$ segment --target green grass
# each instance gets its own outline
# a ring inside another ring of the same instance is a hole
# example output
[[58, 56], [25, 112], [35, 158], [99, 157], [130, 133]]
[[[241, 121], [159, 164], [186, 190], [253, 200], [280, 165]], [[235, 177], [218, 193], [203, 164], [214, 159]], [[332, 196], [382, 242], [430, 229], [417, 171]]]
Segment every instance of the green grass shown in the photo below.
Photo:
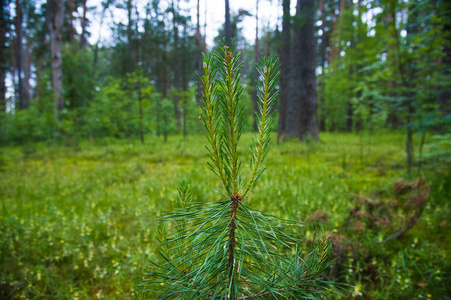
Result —
[[[188, 179], [193, 183], [194, 201], [207, 201], [218, 198], [215, 189], [220, 189], [219, 182], [206, 165], [205, 139], [201, 136], [191, 136], [184, 140], [180, 137], [170, 137], [166, 144], [156, 138], [148, 137], [143, 147], [137, 140], [118, 140], [84, 141], [76, 147], [36, 144], [0, 148], [0, 299], [97, 299], [125, 299], [134, 297], [135, 284], [142, 278], [148, 259], [157, 259], [155, 233], [158, 217], [174, 209], [177, 183], [183, 179]], [[448, 165], [436, 166], [425, 164], [425, 175], [431, 187], [431, 196], [420, 221], [402, 239], [385, 243], [377, 242], [388, 233], [365, 227], [365, 231], [351, 232], [349, 220], [350, 209], [356, 205], [356, 195], [367, 198], [387, 200], [393, 198], [392, 183], [405, 176], [404, 134], [379, 132], [373, 134], [365, 133], [361, 141], [355, 134], [322, 134], [320, 143], [303, 144], [295, 142], [273, 145], [266, 161], [267, 169], [258, 182], [254, 192], [249, 199], [251, 206], [280, 217], [301, 220], [306, 224], [296, 235], [305, 239], [307, 249], [317, 227], [321, 227], [345, 238], [347, 247], [337, 254], [337, 262], [328, 277], [352, 285], [351, 292], [366, 298], [382, 299], [405, 298], [441, 299], [450, 294], [450, 212], [451, 178]], [[245, 134], [240, 149], [241, 154], [250, 157], [251, 134]], [[318, 210], [324, 210], [329, 217], [321, 221], [313, 217]]]

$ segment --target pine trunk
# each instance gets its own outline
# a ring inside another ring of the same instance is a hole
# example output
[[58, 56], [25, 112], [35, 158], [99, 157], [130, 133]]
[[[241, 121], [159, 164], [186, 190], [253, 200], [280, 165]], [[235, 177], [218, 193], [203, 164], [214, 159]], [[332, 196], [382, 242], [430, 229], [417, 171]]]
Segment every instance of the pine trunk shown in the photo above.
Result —
[[87, 16], [86, 18], [87, 10], [87, 0], [83, 0], [83, 15], [81, 23], [82, 28], [82, 32], [80, 38], [80, 48], [82, 48], [86, 47], [87, 43], [86, 31], [87, 21]]
[[0, 5], [0, 112], [6, 112], [6, 81], [5, 83], [6, 77], [7, 66], [6, 53], [6, 47], [5, 42], [6, 44], [7, 22], [7, 17], [6, 12], [7, 8], [7, 4], [2, 2]]
[[25, 108], [25, 99], [23, 85], [23, 78], [22, 69], [23, 65], [22, 58], [23, 51], [22, 34], [22, 17], [23, 17], [21, 4], [20, 0], [16, 0], [16, 20], [15, 24], [16, 38], [16, 47], [15, 51], [16, 59], [17, 83], [18, 81], [17, 93], [18, 99], [17, 97], [18, 103], [17, 107], [20, 111]]
[[279, 50], [280, 62], [280, 84], [279, 95], [280, 102], [279, 111], [279, 116], [278, 131], [277, 142], [286, 135], [286, 121], [287, 111], [288, 93], [288, 89], [290, 77], [290, 57], [291, 53], [290, 48], [291, 39], [290, 12], [290, 0], [283, 0], [283, 18], [282, 31], [281, 46]]
[[293, 93], [292, 98], [293, 102], [292, 107], [298, 115], [297, 126], [294, 122], [292, 128], [298, 131], [290, 134], [297, 137], [302, 141], [310, 137], [315, 140], [319, 140], [319, 131], [317, 121], [317, 108], [316, 75], [315, 71], [316, 63], [316, 41], [314, 35], [314, 20], [315, 16], [314, 9], [314, 0], [298, 0], [296, 14], [298, 23], [294, 32], [293, 45], [293, 71], [294, 78], [292, 87]]
[[54, 116], [55, 120], [60, 118], [59, 112], [63, 110], [64, 106], [63, 97], [62, 74], [62, 34], [64, 14], [64, 0], [48, 0], [48, 16], [47, 23], [50, 34], [51, 61], [52, 73], [52, 87], [54, 95], [54, 101], [55, 107]]

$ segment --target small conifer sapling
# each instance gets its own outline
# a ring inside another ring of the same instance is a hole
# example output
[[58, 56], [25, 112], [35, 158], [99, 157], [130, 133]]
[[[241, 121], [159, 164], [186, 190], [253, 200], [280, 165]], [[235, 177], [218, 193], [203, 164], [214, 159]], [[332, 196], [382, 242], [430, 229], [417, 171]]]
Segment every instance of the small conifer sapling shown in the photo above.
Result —
[[203, 56], [203, 74], [199, 75], [202, 104], [202, 115], [198, 118], [204, 122], [209, 148], [209, 166], [222, 183], [224, 189], [222, 200], [209, 203], [191, 203], [191, 186], [185, 181], [179, 186], [178, 210], [161, 218], [173, 225], [168, 231], [162, 226], [158, 227], [159, 252], [163, 260], [161, 264], [152, 263], [140, 286], [140, 291], [153, 299], [320, 299], [330, 291], [338, 292], [335, 284], [324, 280], [323, 273], [333, 260], [329, 238], [317, 239], [317, 248], [304, 259], [298, 247], [299, 241], [286, 233], [289, 226], [301, 226], [298, 222], [279, 219], [252, 209], [246, 203], [256, 182], [264, 170], [262, 163], [268, 152], [273, 115], [273, 106], [277, 95], [276, 87], [279, 74], [277, 58], [272, 57], [263, 59], [261, 67], [257, 68], [261, 81], [257, 86], [259, 103], [258, 128], [252, 146], [250, 170], [247, 176], [242, 176], [241, 163], [237, 149], [242, 131], [243, 109], [241, 102], [243, 90], [240, 80], [240, 55], [225, 45], [220, 51]]

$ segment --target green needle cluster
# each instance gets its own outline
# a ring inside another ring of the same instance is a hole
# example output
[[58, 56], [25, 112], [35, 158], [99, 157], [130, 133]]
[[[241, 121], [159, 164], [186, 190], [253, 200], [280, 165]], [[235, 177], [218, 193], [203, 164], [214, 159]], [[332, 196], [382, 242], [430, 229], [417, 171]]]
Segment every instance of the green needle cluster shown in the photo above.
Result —
[[185, 181], [179, 186], [178, 210], [161, 218], [173, 226], [167, 231], [162, 225], [158, 229], [159, 251], [163, 260], [161, 264], [152, 263], [140, 286], [140, 291], [154, 299], [310, 299], [321, 298], [330, 291], [337, 291], [336, 284], [326, 281], [322, 274], [332, 261], [331, 244], [328, 238], [317, 239], [317, 248], [303, 259], [296, 239], [286, 233], [301, 225], [299, 222], [279, 219], [252, 209], [246, 202], [255, 183], [264, 170], [262, 163], [269, 149], [270, 134], [273, 121], [274, 103], [277, 95], [276, 88], [279, 71], [277, 58], [263, 58], [262, 65], [258, 69], [261, 81], [257, 86], [259, 103], [258, 128], [252, 147], [250, 173], [245, 180], [241, 175], [241, 163], [237, 149], [242, 131], [243, 107], [241, 101], [243, 90], [240, 79], [240, 55], [225, 45], [220, 51], [203, 56], [203, 74], [199, 75], [201, 94], [203, 104], [201, 117], [206, 129], [210, 168], [220, 179], [224, 188], [223, 199], [209, 203], [191, 203], [191, 185]]

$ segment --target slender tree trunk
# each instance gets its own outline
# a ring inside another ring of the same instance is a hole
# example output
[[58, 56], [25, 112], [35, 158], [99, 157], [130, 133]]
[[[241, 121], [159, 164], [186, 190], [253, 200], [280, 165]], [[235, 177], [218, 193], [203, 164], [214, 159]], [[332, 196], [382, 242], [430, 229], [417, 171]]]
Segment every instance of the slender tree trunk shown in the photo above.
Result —
[[75, 36], [74, 23], [74, 19], [73, 12], [75, 11], [75, 7], [74, 0], [68, 0], [69, 14], [69, 36], [70, 44], [73, 45], [75, 44]]
[[22, 22], [23, 17], [22, 10], [22, 6], [20, 0], [16, 0], [16, 20], [15, 24], [16, 38], [16, 51], [15, 49], [16, 58], [18, 89], [17, 93], [18, 97], [18, 104], [17, 109], [21, 110], [25, 108], [25, 99], [23, 87], [23, 78], [22, 69], [23, 65], [22, 58], [23, 51]]
[[87, 16], [86, 18], [87, 10], [87, 0], [83, 0], [83, 15], [81, 23], [82, 31], [80, 38], [80, 48], [82, 48], [86, 47], [87, 43], [86, 31], [87, 23]]
[[[140, 61], [140, 45], [139, 40], [140, 42], [139, 36], [136, 43], [137, 68], [137, 72], [136, 70], [137, 78], [137, 92], [139, 107], [139, 132], [141, 144], [144, 144], [144, 134], [143, 115], [142, 95], [141, 92], [141, 81], [142, 71]], [[138, 26], [136, 26], [136, 31], [138, 34]]]
[[408, 104], [407, 131], [406, 147], [407, 159], [407, 174], [410, 178], [413, 161], [413, 130], [411, 122], [412, 122], [413, 107], [412, 107], [411, 103]]
[[31, 88], [30, 84], [31, 68], [32, 53], [31, 52], [31, 38], [28, 30], [29, 30], [31, 26], [30, 21], [30, 11], [29, 7], [30, 5], [27, 1], [25, 6], [26, 10], [26, 30], [22, 30], [25, 36], [25, 45], [22, 62], [23, 64], [23, 93], [25, 108], [29, 105], [31, 97]]
[[133, 51], [133, 21], [132, 10], [133, 6], [132, 4], [132, 0], [127, 0], [127, 12], [128, 18], [127, 31], [128, 53], [127, 52], [128, 61], [126, 62], [125, 71], [130, 73], [134, 71], [135, 65]]
[[[252, 95], [253, 103], [254, 118], [253, 123], [253, 128], [256, 133], [258, 130], [258, 126], [257, 122], [258, 114], [257, 116], [259, 109], [258, 104], [257, 87], [258, 73], [255, 69], [254, 72], [254, 87], [255, 85], [254, 91]], [[259, 60], [259, 42], [258, 21], [258, 10], [259, 0], [256, 0], [256, 12], [255, 16], [256, 24], [255, 33], [254, 58], [255, 63], [257, 64]]]
[[283, 0], [282, 4], [283, 6], [283, 17], [282, 32], [281, 45], [279, 50], [280, 62], [280, 79], [279, 100], [280, 98], [279, 117], [278, 130], [277, 141], [279, 144], [280, 137], [284, 137], [286, 134], [286, 127], [287, 107], [289, 91], [288, 89], [289, 85], [290, 75], [290, 59], [291, 53], [290, 49], [291, 39], [291, 28], [290, 24], [291, 20], [290, 11], [290, 0]]
[[163, 67], [162, 74], [162, 90], [163, 98], [166, 99], [167, 97], [168, 90], [167, 73], [167, 56], [166, 43], [163, 47], [162, 60]]
[[144, 135], [143, 116], [143, 107], [142, 103], [141, 86], [141, 72], [139, 72], [138, 75], [138, 79], [137, 86], [138, 92], [139, 110], [140, 129], [140, 138], [141, 144], [144, 144]]
[[[321, 66], [322, 76], [324, 76], [325, 69], [326, 65], [326, 47], [328, 38], [326, 32], [326, 28], [325, 24], [326, 20], [325, 15], [325, 0], [320, 0], [321, 27], [321, 31], [322, 31], [320, 48]], [[326, 126], [324, 109], [325, 101], [324, 92], [325, 88], [325, 84], [323, 81], [320, 85], [320, 95], [319, 100], [320, 112], [319, 123], [319, 128], [321, 131], [325, 131]]]
[[[196, 35], [196, 68], [197, 74], [202, 75], [202, 65], [201, 44], [200, 23], [200, 0], [197, 0], [197, 11], [196, 18], [197, 16]], [[201, 103], [201, 100], [199, 96], [201, 92], [201, 91], [198, 85], [196, 88], [196, 102], [199, 107]]]
[[229, 0], [225, 0], [225, 26], [224, 30], [226, 42], [226, 45], [230, 47], [231, 41], [231, 32], [230, 15], [230, 11]]
[[[440, 1], [439, 8], [440, 6], [440, 13], [439, 13], [444, 21], [443, 30], [443, 36], [447, 37], [447, 42], [444, 46], [443, 51], [445, 55], [443, 58], [442, 62], [444, 66], [444, 76], [451, 76], [451, 1]], [[447, 115], [451, 114], [451, 91], [447, 88], [440, 93], [438, 101], [439, 107], [443, 114]]]
[[55, 96], [54, 101], [55, 106], [54, 117], [55, 119], [59, 119], [59, 112], [64, 109], [62, 78], [62, 34], [64, 14], [64, 4], [63, 0], [48, 0], [47, 9], [49, 10], [48, 15], [47, 23], [50, 34], [51, 59], [52, 73], [52, 88]]
[[174, 6], [174, 0], [173, 0], [172, 4], [173, 12], [173, 24], [174, 46], [173, 44], [174, 49], [173, 53], [174, 57], [174, 84], [177, 92], [174, 98], [174, 111], [176, 119], [176, 132], [180, 134], [181, 126], [181, 122], [180, 99], [180, 94], [179, 96], [181, 80], [180, 75], [180, 60], [179, 45], [180, 47], [179, 37], [178, 20], [177, 22], [178, 14], [178, 0]]
[[187, 47], [188, 43], [187, 23], [185, 23], [184, 28], [182, 41], [183, 41], [182, 47], [183, 47], [182, 51], [184, 54], [182, 60], [182, 91], [183, 91], [182, 95], [183, 111], [183, 135], [185, 139], [187, 135], [187, 119], [188, 101], [187, 97], [188, 89], [188, 76], [187, 55], [188, 51]]
[[6, 81], [5, 83], [6, 77], [7, 67], [6, 52], [7, 48], [6, 45], [7, 23], [8, 17], [7, 13], [8, 5], [6, 1], [0, 3], [0, 112], [6, 112]]

